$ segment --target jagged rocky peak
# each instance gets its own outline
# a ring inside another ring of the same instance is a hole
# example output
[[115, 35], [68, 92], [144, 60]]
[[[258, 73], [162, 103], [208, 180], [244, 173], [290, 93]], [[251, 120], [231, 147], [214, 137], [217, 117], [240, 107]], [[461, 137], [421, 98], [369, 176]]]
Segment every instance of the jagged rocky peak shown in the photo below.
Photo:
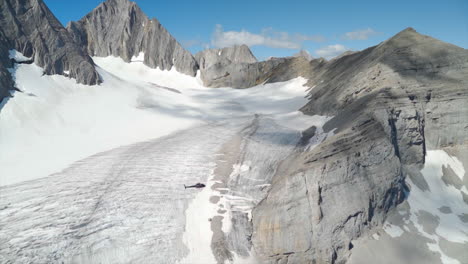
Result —
[[231, 47], [227, 47], [219, 49], [208, 49], [198, 52], [195, 57], [199, 65], [201, 70], [207, 69], [213, 65], [219, 63], [225, 64], [236, 63], [236, 64], [243, 63], [253, 63], [257, 62], [257, 60], [247, 45], [235, 45]]
[[71, 22], [67, 25], [67, 29], [71, 34], [76, 42], [80, 44], [91, 56], [118, 56], [129, 63], [133, 57], [137, 57], [140, 53], [144, 53], [144, 63], [150, 67], [154, 68], [158, 67], [163, 70], [169, 70], [174, 66], [179, 72], [195, 76], [198, 66], [191, 53], [184, 49], [155, 18], [149, 19], [135, 3], [127, 0], [109, 0], [102, 3], [92, 11], [80, 20], [76, 22]]
[[[75, 43], [69, 34], [44, 3], [42, 0], [2, 0], [0, 3], [0, 27], [2, 38], [0, 42], [0, 50], [3, 56], [7, 56], [9, 50], [14, 49], [33, 59], [34, 63], [44, 68], [45, 74], [64, 74], [64, 71], [69, 71], [69, 76], [73, 77], [80, 83], [93, 85], [99, 83], [99, 76], [94, 67], [94, 64], [90, 57]], [[3, 67], [7, 62], [1, 61]]]

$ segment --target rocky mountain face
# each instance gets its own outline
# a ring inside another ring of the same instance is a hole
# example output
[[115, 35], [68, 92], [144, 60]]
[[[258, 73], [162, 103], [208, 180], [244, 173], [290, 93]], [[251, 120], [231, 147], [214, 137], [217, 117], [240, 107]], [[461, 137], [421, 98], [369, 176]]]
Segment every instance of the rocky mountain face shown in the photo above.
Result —
[[13, 87], [10, 75], [5, 69], [12, 66], [8, 56], [8, 50], [14, 49], [33, 59], [34, 63], [43, 68], [45, 74], [59, 74], [63, 75], [65, 71], [69, 71], [69, 76], [76, 79], [80, 83], [92, 85], [99, 83], [99, 76], [94, 67], [94, 64], [90, 57], [76, 44], [68, 33], [43, 2], [42, 0], [4, 0], [0, 2], [0, 75], [2, 77], [0, 83], [0, 99], [7, 94], [6, 90], [11, 90]]
[[163, 70], [169, 70], [174, 66], [179, 72], [195, 76], [198, 68], [197, 63], [191, 54], [183, 48], [155, 18], [149, 19], [134, 2], [126, 0], [108, 0], [101, 4], [80, 20], [76, 22], [71, 22], [67, 25], [67, 29], [73, 37], [74, 41], [83, 47], [90, 56], [117, 56], [122, 58], [125, 62], [130, 62], [133, 56], [137, 57], [142, 51], [144, 54], [144, 63], [150, 67], [154, 68], [158, 67]]
[[325, 132], [332, 132], [324, 142], [312, 149], [298, 147], [297, 152], [283, 162], [274, 179], [269, 194], [253, 211], [253, 244], [268, 263], [345, 263], [354, 247], [353, 240], [383, 223], [389, 211], [403, 201], [408, 190], [405, 184], [405, 176], [420, 185], [427, 185], [420, 171], [423, 166], [427, 149], [451, 149], [466, 166], [468, 161], [468, 50], [419, 34], [410, 27], [377, 46], [318, 65], [309, 76], [308, 86], [313, 87], [309, 94], [310, 102], [301, 109], [305, 114], [334, 116], [324, 127]]

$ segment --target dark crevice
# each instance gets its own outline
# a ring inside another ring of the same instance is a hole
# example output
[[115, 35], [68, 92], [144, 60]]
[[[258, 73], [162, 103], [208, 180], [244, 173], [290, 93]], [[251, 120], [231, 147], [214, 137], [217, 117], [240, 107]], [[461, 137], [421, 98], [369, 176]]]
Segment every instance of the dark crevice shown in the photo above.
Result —
[[390, 111], [390, 115], [388, 120], [391, 131], [391, 142], [394, 148], [395, 154], [400, 160], [401, 162], [400, 149], [399, 151], [397, 132], [396, 123], [397, 119], [395, 117], [395, 113], [393, 109]]

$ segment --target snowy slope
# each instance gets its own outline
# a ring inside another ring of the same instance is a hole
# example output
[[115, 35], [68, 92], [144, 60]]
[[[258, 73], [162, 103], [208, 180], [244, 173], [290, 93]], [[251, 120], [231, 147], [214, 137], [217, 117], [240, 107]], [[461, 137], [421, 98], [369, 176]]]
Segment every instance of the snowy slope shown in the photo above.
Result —
[[[428, 150], [424, 166], [421, 171], [424, 180], [422, 185], [421, 179], [406, 178], [410, 189], [407, 200], [396, 208], [395, 212], [391, 213], [382, 230], [378, 230], [374, 233], [372, 238], [364, 238], [355, 246], [355, 250], [351, 256], [350, 263], [362, 263], [364, 259], [376, 263], [422, 263], [464, 264], [468, 263], [468, 219], [468, 204], [466, 200], [468, 196], [468, 191], [463, 184], [458, 185], [452, 183], [466, 181], [466, 169], [463, 164], [452, 152], [457, 152], [450, 148], [446, 149]], [[455, 181], [448, 179], [450, 173]]]
[[[97, 69], [105, 81], [100, 86], [88, 86], [76, 84], [74, 80], [58, 75], [42, 76], [42, 69], [35, 65], [21, 64], [12, 71], [18, 88], [23, 92], [17, 92], [0, 111], [0, 164], [2, 168], [1, 186], [46, 176], [61, 170], [72, 162], [98, 152], [113, 148], [123, 144], [127, 144], [162, 136], [179, 129], [186, 128], [198, 122], [190, 112], [191, 101], [186, 96], [157, 87], [124, 81], [101, 69]], [[159, 106], [158, 111], [154, 111], [155, 105]], [[172, 109], [178, 108], [177, 112]]]
[[98, 70], [104, 81], [99, 87], [76, 84], [74, 80], [59, 75], [43, 76], [41, 68], [33, 64], [29, 65], [24, 64], [18, 65], [12, 71], [17, 86], [22, 92], [17, 92], [0, 111], [0, 166], [3, 172], [0, 181], [1, 186], [42, 177], [58, 172], [74, 161], [84, 158], [98, 152], [124, 145], [159, 137], [210, 120], [225, 118], [234, 115], [243, 115], [247, 112], [281, 113], [289, 123], [290, 117], [304, 118], [295, 110], [305, 103], [304, 79], [298, 78], [285, 83], [263, 85], [247, 90], [236, 90], [228, 88], [214, 89], [202, 87], [197, 79], [177, 72], [176, 70], [164, 71], [147, 67], [141, 62], [124, 63], [119, 57], [93, 58], [97, 64], [101, 66]]

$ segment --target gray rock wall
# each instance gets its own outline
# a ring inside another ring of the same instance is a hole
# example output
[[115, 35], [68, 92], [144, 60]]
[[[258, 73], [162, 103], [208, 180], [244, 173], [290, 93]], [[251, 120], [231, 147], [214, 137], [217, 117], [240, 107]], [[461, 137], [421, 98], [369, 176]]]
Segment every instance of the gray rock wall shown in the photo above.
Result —
[[170, 70], [174, 65], [179, 72], [193, 76], [195, 76], [198, 68], [197, 63], [191, 54], [182, 47], [156, 19], [149, 19], [134, 2], [126, 0], [108, 0], [101, 4], [80, 20], [76, 22], [72, 22], [67, 25], [67, 29], [71, 34], [76, 42], [80, 44], [91, 56], [116, 56], [121, 57], [124, 61], [129, 62], [133, 56], [137, 56], [141, 52], [145, 52], [144, 63], [153, 68], [158, 67], [163, 70]]
[[44, 68], [45, 74], [63, 74], [64, 71], [70, 71], [70, 76], [75, 79], [80, 83], [93, 85], [99, 83], [99, 76], [94, 67], [94, 64], [90, 57], [75, 43], [68, 33], [43, 2], [42, 0], [5, 0], [0, 2], [0, 26], [6, 39], [5, 43], [1, 46], [9, 46], [5, 49], [15, 49], [27, 56], [32, 57], [35, 63]]

